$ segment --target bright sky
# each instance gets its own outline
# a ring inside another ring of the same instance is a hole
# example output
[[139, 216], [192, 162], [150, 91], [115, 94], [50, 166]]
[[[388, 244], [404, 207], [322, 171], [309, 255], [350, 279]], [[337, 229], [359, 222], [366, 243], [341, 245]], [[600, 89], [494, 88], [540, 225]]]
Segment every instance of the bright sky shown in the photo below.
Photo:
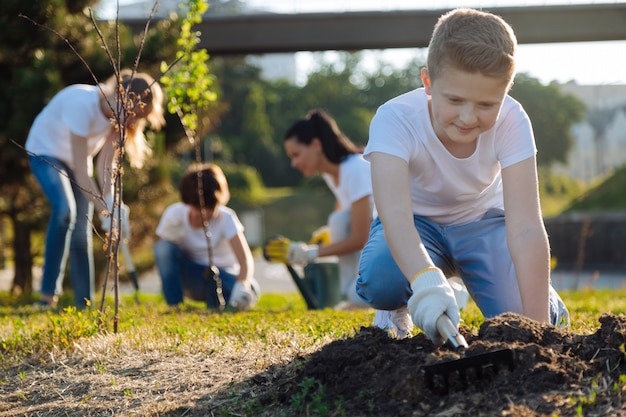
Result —
[[[538, 79], [544, 84], [554, 81], [565, 83], [572, 80], [581, 85], [618, 84], [626, 84], [626, 41], [613, 41], [609, 42], [593, 42], [519, 45], [517, 55], [517, 64], [518, 72], [525, 72]], [[401, 67], [412, 58], [421, 57], [425, 60], [426, 49], [390, 49], [382, 51], [364, 51], [364, 60], [371, 62], [373, 67], [376, 60], [382, 60], [391, 63], [397, 63]], [[312, 53], [297, 53], [297, 62], [299, 69], [306, 72], [317, 67]], [[324, 58], [332, 61], [332, 53], [326, 53]]]
[[[626, 40], [622, 41], [542, 44], [523, 44], [518, 47], [518, 71], [527, 73], [545, 83], [556, 81], [563, 83], [573, 80], [582, 85], [595, 84], [626, 84]], [[430, 8], [445, 9], [457, 7], [490, 7], [608, 3], [621, 3], [620, 1], [568, 0], [446, 0], [435, 1], [415, 0], [245, 0], [249, 6], [275, 12], [290, 13], [298, 13], [328, 11], [336, 12], [343, 11], [359, 11], [374, 10], [385, 11], [401, 9], [423, 9]], [[425, 49], [390, 49], [383, 51], [368, 51], [364, 53], [365, 59], [374, 62], [381, 59], [402, 66], [410, 59], [416, 56], [425, 57]], [[302, 76], [315, 67], [313, 54], [303, 52], [296, 54], [298, 69]], [[119, 0], [120, 4], [137, 2], [142, 0]], [[102, 0], [103, 3], [115, 4], [116, 0]], [[162, 5], [169, 0], [161, 0]], [[332, 53], [327, 57], [332, 60]]]

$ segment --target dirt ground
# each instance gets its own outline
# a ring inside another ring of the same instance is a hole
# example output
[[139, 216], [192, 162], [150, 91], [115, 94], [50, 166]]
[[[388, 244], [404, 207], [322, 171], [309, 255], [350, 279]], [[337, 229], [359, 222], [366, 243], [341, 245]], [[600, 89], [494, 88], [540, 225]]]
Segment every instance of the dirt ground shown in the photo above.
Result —
[[[587, 336], [577, 335], [529, 320], [519, 315], [507, 314], [484, 322], [477, 335], [468, 333], [467, 328], [461, 329], [469, 344], [465, 358], [505, 349], [512, 349], [514, 368], [510, 369], [507, 361], [500, 362], [498, 372], [483, 366], [482, 376], [475, 371], [476, 360], [463, 359], [449, 375], [447, 383], [442, 374], [435, 374], [432, 390], [425, 386], [425, 366], [460, 358], [457, 353], [441, 348], [437, 349], [422, 335], [399, 341], [390, 339], [384, 332], [374, 328], [363, 328], [355, 338], [333, 342], [311, 356], [292, 379], [286, 382], [282, 373], [268, 374], [264, 384], [274, 387], [281, 402], [288, 403], [303, 390], [305, 378], [315, 378], [324, 388], [326, 402], [331, 405], [340, 400], [348, 416], [573, 416], [626, 416], [626, 385], [620, 378], [626, 371], [624, 352], [626, 337], [626, 317], [605, 315], [600, 318], [601, 327], [596, 333]], [[310, 403], [315, 401], [315, 390], [311, 390]], [[461, 378], [461, 369], [465, 369], [465, 375]]]
[[[474, 335], [465, 327], [460, 328], [470, 345], [461, 364], [471, 364], [471, 357], [508, 348], [513, 352], [514, 366], [511, 370], [505, 362], [497, 371], [486, 365], [480, 375], [472, 366], [466, 367], [464, 377], [454, 370], [447, 379], [436, 378], [431, 389], [425, 385], [425, 367], [458, 358], [459, 354], [443, 347], [436, 348], [421, 334], [409, 339], [393, 340], [378, 328], [364, 327], [353, 337], [324, 344], [310, 352], [299, 351], [297, 346], [277, 352], [270, 347], [261, 349], [250, 346], [224, 349], [229, 355], [200, 352], [125, 351], [114, 339], [92, 339], [90, 348], [82, 345], [72, 357], [48, 357], [38, 364], [23, 364], [0, 376], [0, 416], [341, 416], [441, 416], [626, 416], [626, 381], [620, 377], [625, 374], [626, 316], [603, 315], [599, 318], [601, 326], [594, 334], [580, 335], [533, 322], [517, 315], [509, 314], [487, 320]], [[100, 363], [103, 352], [111, 353], [107, 363]]]

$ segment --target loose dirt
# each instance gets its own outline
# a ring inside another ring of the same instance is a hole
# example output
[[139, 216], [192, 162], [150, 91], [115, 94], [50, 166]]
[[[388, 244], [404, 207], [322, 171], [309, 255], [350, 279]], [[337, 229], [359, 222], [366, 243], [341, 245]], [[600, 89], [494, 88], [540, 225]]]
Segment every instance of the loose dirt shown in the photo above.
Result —
[[[343, 409], [346, 416], [554, 416], [594, 415], [601, 416], [626, 415], [626, 384], [619, 379], [626, 371], [624, 352], [626, 337], [626, 318], [607, 315], [600, 316], [601, 327], [592, 335], [577, 335], [512, 314], [507, 314], [485, 321], [476, 335], [464, 327], [460, 328], [469, 345], [465, 358], [507, 348], [513, 351], [515, 368], [502, 367], [496, 372], [487, 369], [481, 376], [469, 370], [463, 378], [457, 373], [453, 374], [447, 384], [437, 379], [432, 390], [425, 386], [424, 366], [460, 358], [459, 354], [443, 348], [437, 348], [421, 334], [409, 339], [394, 340], [377, 328], [364, 328], [353, 338], [332, 342], [308, 358], [295, 376], [278, 372], [265, 374], [264, 384], [275, 387], [265, 397], [269, 406], [275, 397], [284, 404], [295, 404], [306, 393], [310, 411], [327, 408], [330, 416], [333, 410]], [[323, 397], [325, 406], [319, 405]]]

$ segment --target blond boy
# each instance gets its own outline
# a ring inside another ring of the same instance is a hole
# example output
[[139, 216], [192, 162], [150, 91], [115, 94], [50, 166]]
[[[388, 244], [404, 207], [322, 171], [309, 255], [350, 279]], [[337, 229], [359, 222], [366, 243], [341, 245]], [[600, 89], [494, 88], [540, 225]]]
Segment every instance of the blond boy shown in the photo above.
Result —
[[371, 122], [369, 142], [364, 155], [371, 163], [373, 192], [378, 214], [372, 225], [369, 238], [361, 257], [356, 293], [378, 311], [374, 323], [403, 337], [411, 332], [415, 323], [435, 343], [442, 341], [435, 325], [439, 316], [446, 313], [456, 327], [460, 323], [459, 309], [445, 274], [455, 272], [459, 274], [485, 317], [515, 311], [538, 321], [561, 325], [569, 324], [568, 311], [550, 284], [550, 251], [539, 202], [535, 144], [531, 124], [521, 105], [508, 95], [515, 73], [516, 38], [512, 29], [504, 20], [492, 14], [471, 9], [457, 9], [442, 15], [436, 25], [429, 45], [427, 63], [421, 74], [423, 87], [397, 97], [382, 105]]

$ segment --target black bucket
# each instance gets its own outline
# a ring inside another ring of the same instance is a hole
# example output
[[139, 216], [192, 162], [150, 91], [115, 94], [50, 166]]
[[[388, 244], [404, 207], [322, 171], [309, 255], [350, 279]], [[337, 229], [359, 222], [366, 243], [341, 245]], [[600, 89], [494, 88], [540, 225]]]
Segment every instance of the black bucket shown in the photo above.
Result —
[[338, 304], [341, 300], [338, 266], [336, 262], [321, 262], [319, 263], [309, 263], [304, 268], [304, 280], [306, 285], [314, 296], [317, 302], [315, 309], [331, 308]]

